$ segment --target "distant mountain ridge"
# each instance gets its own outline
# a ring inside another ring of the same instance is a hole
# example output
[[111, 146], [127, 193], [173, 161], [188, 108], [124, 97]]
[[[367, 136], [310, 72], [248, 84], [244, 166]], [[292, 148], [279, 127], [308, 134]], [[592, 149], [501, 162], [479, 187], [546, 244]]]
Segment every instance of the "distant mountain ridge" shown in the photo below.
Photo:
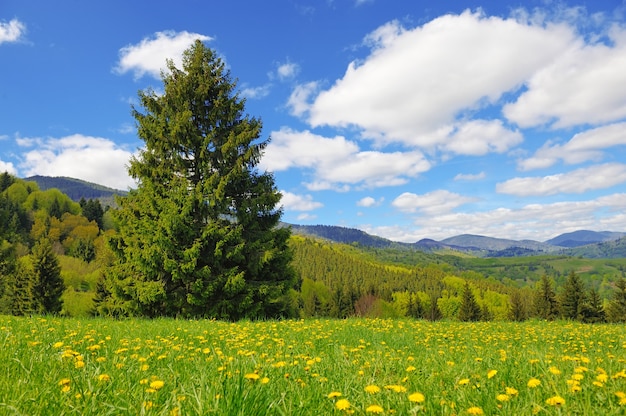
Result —
[[[414, 243], [403, 243], [372, 235], [358, 229], [337, 226], [321, 225], [300, 225], [283, 223], [282, 226], [290, 226], [295, 234], [315, 237], [346, 244], [356, 244], [376, 248], [401, 248], [432, 252], [461, 252], [482, 257], [513, 257], [546, 254], [559, 254], [592, 258], [611, 258], [626, 257], [626, 232], [580, 230], [561, 234], [544, 242], [529, 240], [515, 240], [467, 234], [460, 235], [441, 240], [423, 239]], [[110, 188], [78, 179], [63, 177], [33, 176], [25, 179], [36, 182], [41, 190], [56, 188], [67, 195], [73, 200], [78, 201], [82, 198], [89, 199], [100, 199], [106, 205], [114, 205], [114, 195], [124, 196], [128, 192]]]

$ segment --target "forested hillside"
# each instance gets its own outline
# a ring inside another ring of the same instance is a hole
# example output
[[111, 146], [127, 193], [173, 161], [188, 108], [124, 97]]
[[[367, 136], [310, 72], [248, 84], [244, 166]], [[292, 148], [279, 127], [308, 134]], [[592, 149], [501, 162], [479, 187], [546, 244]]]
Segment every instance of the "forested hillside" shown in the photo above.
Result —
[[[458, 254], [439, 255], [405, 247], [367, 247], [356, 244], [339, 244], [315, 237], [292, 235], [289, 242], [293, 255], [292, 265], [299, 275], [299, 284], [291, 294], [292, 313], [299, 317], [320, 316], [338, 317], [361, 316], [412, 317], [426, 319], [459, 319], [463, 320], [490, 319], [525, 319], [529, 317], [565, 317], [589, 321], [605, 319], [605, 311], [612, 321], [626, 320], [626, 259], [586, 259], [562, 255], [512, 258], [479, 258]], [[78, 204], [57, 189], [41, 190], [36, 183], [15, 178], [5, 173], [0, 175], [0, 312], [12, 314], [55, 313], [78, 316], [93, 313], [93, 303], [103, 272], [111, 265], [112, 257], [107, 241], [117, 232], [110, 210], [104, 210], [98, 201], [82, 199]], [[62, 287], [60, 307], [56, 310], [53, 303], [41, 301], [54, 297], [54, 287]], [[576, 312], [567, 311], [568, 295], [580, 296]], [[607, 247], [624, 244], [623, 239], [607, 243]], [[63, 285], [55, 284], [55, 273]], [[623, 316], [618, 308], [623, 303]], [[547, 304], [539, 301], [547, 297]]]

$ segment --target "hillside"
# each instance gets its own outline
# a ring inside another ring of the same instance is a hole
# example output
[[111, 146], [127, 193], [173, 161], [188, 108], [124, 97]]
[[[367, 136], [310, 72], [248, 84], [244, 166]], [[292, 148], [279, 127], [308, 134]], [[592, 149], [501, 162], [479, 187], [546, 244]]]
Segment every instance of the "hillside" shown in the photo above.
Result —
[[116, 194], [122, 196], [128, 192], [110, 188], [97, 184], [73, 178], [65, 177], [53, 177], [36, 175], [23, 180], [36, 182], [41, 190], [45, 190], [53, 188], [58, 189], [69, 197], [74, 201], [78, 202], [82, 198], [87, 199], [99, 199], [103, 205], [115, 206], [114, 198]]

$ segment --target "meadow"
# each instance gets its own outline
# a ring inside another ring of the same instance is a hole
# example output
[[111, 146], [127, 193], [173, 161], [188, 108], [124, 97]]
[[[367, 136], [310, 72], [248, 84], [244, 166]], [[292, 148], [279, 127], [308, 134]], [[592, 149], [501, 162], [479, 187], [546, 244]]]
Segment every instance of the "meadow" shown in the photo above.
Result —
[[247, 321], [233, 323], [208, 320], [120, 320], [0, 316], [0, 414], [7, 415], [336, 415], [416, 414], [451, 415], [535, 415], [618, 415], [626, 412], [626, 327], [622, 325], [590, 325], [566, 322], [512, 322], [470, 323], [380, 319]]

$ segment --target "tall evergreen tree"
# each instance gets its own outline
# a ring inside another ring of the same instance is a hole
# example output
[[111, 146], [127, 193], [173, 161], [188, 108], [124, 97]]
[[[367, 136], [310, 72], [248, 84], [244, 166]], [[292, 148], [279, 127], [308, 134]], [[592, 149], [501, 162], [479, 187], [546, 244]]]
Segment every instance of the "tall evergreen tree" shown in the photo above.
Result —
[[32, 250], [34, 279], [32, 288], [34, 304], [34, 311], [41, 313], [47, 313], [56, 314], [61, 312], [63, 304], [61, 297], [65, 289], [64, 281], [61, 276], [61, 270], [58, 259], [53, 251], [51, 242], [48, 238], [43, 238], [34, 245]]
[[139, 186], [120, 201], [121, 207], [116, 216], [119, 226], [119, 236], [111, 241], [118, 262], [107, 274], [107, 289], [116, 305], [121, 305], [128, 313], [141, 315], [200, 316], [231, 319], [281, 316], [286, 313], [289, 303], [288, 293], [295, 281], [295, 274], [290, 265], [291, 253], [287, 245], [291, 230], [278, 227], [282, 211], [278, 206], [281, 196], [270, 173], [259, 172], [257, 165], [269, 140], [260, 140], [261, 121], [243, 114], [245, 101], [239, 98], [225, 65], [213, 51], [198, 41], [184, 53], [182, 70], [168, 61], [168, 73], [163, 75], [164, 95], [149, 91], [139, 93], [141, 109], [133, 108], [139, 136], [145, 143], [144, 149], [131, 161], [129, 171]]
[[558, 308], [558, 302], [550, 278], [544, 274], [539, 281], [539, 285], [536, 291], [534, 302], [535, 315], [539, 318], [549, 320], [557, 319], [559, 313]]
[[523, 299], [519, 290], [514, 290], [510, 296], [510, 301], [509, 314], [508, 316], [510, 320], [520, 322], [526, 320], [527, 316], [526, 307], [525, 309]]
[[616, 287], [612, 297], [610, 301], [607, 306], [606, 310], [607, 320], [614, 323], [622, 323], [626, 322], [626, 279], [622, 277], [616, 283]]
[[481, 309], [475, 298], [469, 282], [465, 282], [465, 283], [461, 299], [461, 304], [457, 316], [459, 320], [464, 322], [471, 321], [477, 321], [481, 319]]
[[585, 301], [585, 289], [582, 280], [579, 275], [573, 271], [570, 272], [562, 289], [560, 307], [561, 305], [561, 313], [564, 318], [574, 320], [579, 320], [583, 305]]
[[593, 288], [591, 288], [585, 297], [585, 300], [581, 308], [580, 316], [582, 321], [588, 323], [597, 323], [606, 321], [606, 316], [605, 311], [603, 306], [603, 302], [597, 290]]

